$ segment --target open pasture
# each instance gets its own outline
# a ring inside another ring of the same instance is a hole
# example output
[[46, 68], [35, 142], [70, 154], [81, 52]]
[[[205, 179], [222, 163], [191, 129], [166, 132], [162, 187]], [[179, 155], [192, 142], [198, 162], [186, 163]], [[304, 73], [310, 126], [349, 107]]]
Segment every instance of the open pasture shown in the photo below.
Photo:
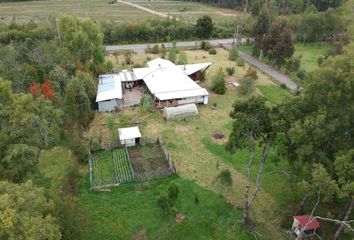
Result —
[[58, 1], [52, 0], [44, 0], [42, 1], [34, 1], [18, 2], [0, 3], [0, 18], [6, 21], [11, 21], [15, 17], [17, 21], [28, 21], [32, 20], [39, 21], [46, 20], [51, 16], [55, 16], [59, 14], [68, 14], [76, 16], [80, 18], [90, 17], [96, 20], [110, 20], [120, 22], [132, 22], [143, 21], [149, 18], [155, 18], [156, 16], [149, 13], [121, 3], [108, 4], [109, 0], [62, 0]]

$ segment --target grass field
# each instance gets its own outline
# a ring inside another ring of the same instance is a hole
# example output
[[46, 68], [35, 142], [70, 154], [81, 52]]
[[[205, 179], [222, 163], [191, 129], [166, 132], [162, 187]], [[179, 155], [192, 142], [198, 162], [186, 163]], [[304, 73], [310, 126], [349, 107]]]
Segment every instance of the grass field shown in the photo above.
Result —
[[[310, 72], [318, 68], [318, 58], [321, 56], [327, 55], [326, 54], [330, 48], [330, 45], [327, 43], [312, 43], [304, 45], [303, 43], [296, 43], [295, 46], [294, 56], [299, 57], [297, 56], [302, 56], [301, 59], [300, 65], [306, 72]], [[240, 50], [245, 52], [249, 54], [252, 54], [252, 46], [240, 46]]]
[[[9, 21], [15, 16], [17, 21], [25, 21], [34, 20], [41, 21], [46, 19], [50, 16], [54, 16], [58, 14], [69, 14], [74, 15], [80, 18], [91, 17], [96, 20], [110, 20], [120, 22], [133, 22], [144, 21], [150, 18], [161, 18], [153, 14], [122, 3], [108, 4], [109, 0], [62, 0], [58, 1], [52, 0], [44, 0], [42, 1], [34, 1], [18, 2], [0, 3], [0, 18]], [[181, 20], [195, 21], [199, 17], [206, 14], [211, 16], [215, 22], [222, 22], [231, 20], [237, 16], [243, 16], [244, 14], [238, 11], [210, 6], [204, 4], [192, 2], [182, 2], [165, 0], [155, 1], [141, 1], [129, 1], [141, 6], [179, 18]]]
[[[79, 204], [88, 214], [88, 226], [83, 230], [82, 239], [191, 239], [236, 239], [241, 240], [251, 239], [239, 225], [235, 225], [235, 222], [241, 218], [242, 214], [240, 210], [236, 209], [228, 203], [220, 196], [199, 186], [191, 181], [186, 180], [179, 177], [173, 176], [168, 178], [135, 184], [127, 184], [111, 189], [111, 192], [89, 192], [87, 188], [87, 183], [84, 181], [79, 195], [80, 199]], [[163, 217], [160, 210], [157, 206], [156, 200], [160, 193], [166, 190], [171, 181], [176, 182], [180, 188], [180, 194], [176, 204], [176, 211], [185, 218], [179, 223], [171, 216]], [[195, 202], [196, 195], [199, 201]]]
[[330, 47], [331, 46], [327, 43], [319, 43], [307, 44], [305, 45], [301, 43], [297, 43], [296, 45], [295, 43], [295, 49], [294, 56], [302, 56], [301, 61], [301, 67], [307, 71], [308, 72], [310, 72], [318, 68], [318, 59], [320, 56], [324, 56], [329, 51]]
[[181, 20], [185, 20], [195, 22], [200, 16], [207, 15], [211, 16], [216, 23], [233, 20], [236, 17], [240, 17], [245, 16], [245, 13], [231, 9], [223, 8], [218, 7], [200, 3], [196, 2], [178, 1], [162, 0], [152, 1], [134, 0], [130, 0], [130, 1], [150, 9], [170, 15], [176, 17]]
[[155, 18], [158, 17], [149, 13], [121, 3], [108, 4], [108, 0], [63, 0], [59, 1], [53, 0], [44, 0], [42, 1], [34, 1], [18, 2], [0, 3], [0, 15], [2, 19], [9, 21], [15, 16], [17, 21], [24, 21], [35, 20], [39, 21], [47, 19], [50, 16], [54, 16], [58, 14], [70, 14], [80, 18], [91, 17], [96, 20], [110, 20], [120, 22], [132, 22], [143, 21], [149, 18]]

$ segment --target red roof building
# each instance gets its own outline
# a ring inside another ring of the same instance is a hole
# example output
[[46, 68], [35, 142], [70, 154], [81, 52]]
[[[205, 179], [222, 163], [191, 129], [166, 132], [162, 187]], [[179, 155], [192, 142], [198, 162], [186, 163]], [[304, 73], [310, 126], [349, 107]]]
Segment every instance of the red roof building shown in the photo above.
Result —
[[304, 235], [304, 237], [308, 237], [313, 235], [315, 234], [315, 230], [319, 228], [321, 226], [320, 225], [317, 219], [312, 217], [309, 215], [305, 215], [301, 216], [293, 216], [294, 220], [292, 228], [292, 229], [298, 237], [300, 233]]

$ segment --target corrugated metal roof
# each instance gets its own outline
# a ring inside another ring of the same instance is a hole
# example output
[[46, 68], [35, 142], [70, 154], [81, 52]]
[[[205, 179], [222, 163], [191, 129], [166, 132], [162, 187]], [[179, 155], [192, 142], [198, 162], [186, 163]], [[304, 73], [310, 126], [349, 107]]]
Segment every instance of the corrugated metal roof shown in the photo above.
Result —
[[198, 64], [193, 64], [177, 65], [177, 66], [181, 68], [183, 72], [187, 75], [191, 75], [192, 74], [208, 67], [213, 64], [211, 63], [196, 63]]
[[120, 78], [118, 74], [106, 74], [104, 75], [100, 75], [99, 78], [99, 82], [97, 92], [96, 102], [99, 102], [114, 99], [122, 99], [122, 91], [121, 82]]
[[120, 140], [132, 139], [136, 138], [140, 138], [141, 136], [141, 134], [138, 127], [136, 126], [134, 127], [124, 128], [120, 128], [118, 129], [119, 137]]

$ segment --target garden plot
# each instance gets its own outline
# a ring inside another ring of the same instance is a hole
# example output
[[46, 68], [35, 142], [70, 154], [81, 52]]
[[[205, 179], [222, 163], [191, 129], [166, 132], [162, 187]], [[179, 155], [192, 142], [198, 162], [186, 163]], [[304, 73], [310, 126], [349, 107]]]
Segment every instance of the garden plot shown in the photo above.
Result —
[[109, 151], [99, 151], [95, 152], [91, 155], [92, 167], [92, 186], [95, 187], [119, 184], [133, 181], [133, 174], [131, 170], [128, 156], [125, 148], [115, 148]]
[[158, 143], [149, 143], [149, 144], [137, 146], [133, 148], [129, 149], [130, 158], [134, 172], [136, 181], [139, 181], [158, 178], [170, 175], [174, 171], [170, 170], [168, 161], [165, 156], [163, 151]]

